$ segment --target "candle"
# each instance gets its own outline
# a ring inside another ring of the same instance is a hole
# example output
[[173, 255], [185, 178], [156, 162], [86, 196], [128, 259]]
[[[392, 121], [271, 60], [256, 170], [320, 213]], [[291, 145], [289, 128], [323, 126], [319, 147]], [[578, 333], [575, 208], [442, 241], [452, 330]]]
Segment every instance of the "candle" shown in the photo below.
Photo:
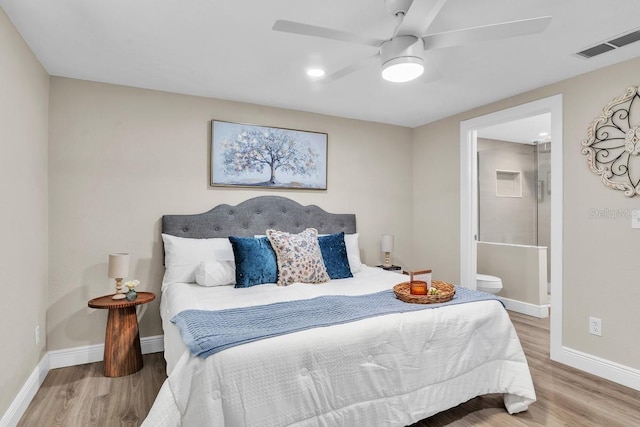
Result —
[[428, 289], [428, 287], [427, 282], [423, 281], [412, 281], [410, 284], [410, 294], [417, 295], [427, 295]]

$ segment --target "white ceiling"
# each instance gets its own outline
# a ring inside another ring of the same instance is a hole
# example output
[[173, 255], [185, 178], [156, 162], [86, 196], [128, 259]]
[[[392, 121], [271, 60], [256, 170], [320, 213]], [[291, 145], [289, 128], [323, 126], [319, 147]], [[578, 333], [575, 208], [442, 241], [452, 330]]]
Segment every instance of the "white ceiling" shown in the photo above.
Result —
[[478, 129], [477, 136], [483, 138], [529, 144], [536, 142], [546, 142], [550, 141], [551, 124], [551, 113], [547, 113], [539, 115], [533, 116], [518, 120], [503, 123], [496, 125]]
[[[425, 60], [436, 65], [444, 77], [436, 82], [413, 81], [402, 85], [382, 81], [379, 64], [375, 64], [329, 84], [312, 83], [304, 74], [305, 68], [312, 65], [325, 67], [329, 73], [375, 53], [377, 48], [271, 31], [275, 19], [284, 19], [343, 30], [383, 39], [389, 38], [395, 26], [395, 19], [385, 11], [384, 0], [327, 0], [321, 1], [277, 0], [0, 0], [0, 4], [48, 72], [53, 75], [232, 100], [414, 127], [503, 98], [631, 58], [640, 56], [640, 42], [587, 60], [577, 57], [574, 53], [637, 27], [640, 8], [639, 0], [448, 0], [428, 33], [547, 15], [554, 18], [544, 33], [459, 47], [428, 51]], [[620, 82], [623, 90], [628, 84], [640, 82]]]

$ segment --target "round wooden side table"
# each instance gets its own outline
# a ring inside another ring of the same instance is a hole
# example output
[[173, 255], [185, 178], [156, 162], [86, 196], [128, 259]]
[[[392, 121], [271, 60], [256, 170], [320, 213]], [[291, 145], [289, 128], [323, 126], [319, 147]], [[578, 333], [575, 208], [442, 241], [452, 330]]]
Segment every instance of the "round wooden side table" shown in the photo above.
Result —
[[151, 292], [138, 292], [137, 300], [129, 301], [125, 299], [113, 300], [112, 294], [92, 299], [88, 303], [88, 307], [99, 309], [108, 309], [108, 318], [106, 327], [104, 353], [104, 367], [103, 372], [106, 377], [118, 377], [132, 374], [142, 369], [143, 365], [136, 310], [137, 305], [145, 304], [155, 299], [155, 294]]

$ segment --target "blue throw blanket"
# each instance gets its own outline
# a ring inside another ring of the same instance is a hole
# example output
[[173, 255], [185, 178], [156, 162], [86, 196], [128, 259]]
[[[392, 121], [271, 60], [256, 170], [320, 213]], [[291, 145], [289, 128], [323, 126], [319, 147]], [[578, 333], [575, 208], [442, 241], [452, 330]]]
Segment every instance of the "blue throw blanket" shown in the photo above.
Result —
[[177, 314], [171, 321], [178, 326], [184, 342], [194, 355], [205, 358], [222, 350], [245, 343], [313, 328], [336, 325], [382, 315], [437, 308], [444, 306], [486, 300], [500, 300], [493, 295], [456, 286], [456, 295], [451, 301], [435, 304], [413, 304], [402, 302], [396, 298], [393, 290], [386, 290], [378, 293], [356, 296], [322, 296], [309, 299], [275, 303], [271, 304], [211, 311], [199, 310], [186, 310]]

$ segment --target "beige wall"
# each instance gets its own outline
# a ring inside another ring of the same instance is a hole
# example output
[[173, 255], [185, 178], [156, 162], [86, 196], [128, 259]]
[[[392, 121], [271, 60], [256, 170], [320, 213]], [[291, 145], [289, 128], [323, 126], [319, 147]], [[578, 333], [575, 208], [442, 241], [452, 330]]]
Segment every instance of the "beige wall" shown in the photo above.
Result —
[[[0, 416], [4, 414], [19, 391], [44, 354], [46, 341], [47, 275], [47, 150], [48, 104], [49, 77], [0, 7], [0, 151], [0, 197], [2, 205], [0, 212], [0, 234], [2, 238], [0, 249], [0, 281], [3, 291], [0, 303], [0, 342], [4, 346], [0, 352]], [[41, 329], [41, 343], [35, 346], [35, 328], [38, 324]]]
[[[537, 238], [536, 216], [537, 206], [537, 191], [534, 154], [535, 146], [507, 141], [490, 140], [478, 138], [478, 172], [479, 240], [490, 242], [506, 243], [528, 245], [535, 245]], [[521, 186], [521, 193], [519, 197], [506, 197], [497, 195], [497, 170], [503, 170], [520, 173], [519, 179]]]
[[547, 259], [545, 247], [504, 244], [499, 243], [477, 242], [477, 273], [496, 276], [501, 279], [503, 287], [498, 296], [539, 306], [548, 304], [547, 289]]
[[[620, 192], [607, 189], [588, 168], [580, 143], [586, 136], [587, 127], [611, 99], [620, 95], [630, 86], [640, 85], [640, 58], [608, 67], [414, 129], [414, 228], [416, 257], [428, 259], [435, 276], [440, 271], [449, 275], [450, 280], [459, 280], [459, 238], [460, 206], [459, 176], [460, 170], [459, 149], [460, 121], [557, 94], [563, 94], [564, 128], [563, 132], [564, 212], [563, 345], [634, 368], [640, 369], [640, 341], [636, 339], [640, 315], [637, 305], [640, 300], [640, 265], [638, 258], [640, 243], [640, 230], [631, 230], [629, 217], [610, 219], [593, 219], [592, 210], [629, 210], [638, 208], [639, 198], [629, 199]], [[600, 317], [603, 322], [603, 337], [588, 335], [588, 316]], [[428, 207], [436, 208], [427, 212]]]
[[[106, 313], [86, 308], [88, 299], [111, 292], [113, 285], [107, 274], [108, 253], [125, 250], [132, 254], [131, 277], [141, 280], [141, 289], [159, 292], [163, 272], [160, 221], [162, 214], [199, 213], [221, 203], [235, 204], [253, 196], [271, 194], [283, 195], [304, 204], [316, 204], [331, 212], [356, 213], [365, 263], [380, 263], [379, 243], [381, 233], [395, 234], [394, 261], [410, 268], [412, 240], [412, 129], [262, 106], [52, 77], [51, 86], [49, 186], [50, 190], [50, 302], [48, 322], [48, 350], [56, 350], [103, 342]], [[210, 120], [214, 119], [317, 131], [328, 133], [328, 191], [268, 191], [209, 187], [209, 168]], [[149, 305], [141, 323], [141, 336], [162, 334], [157, 300]]]
[[432, 269], [433, 279], [458, 283], [460, 279], [459, 259], [460, 255], [460, 200], [459, 143], [455, 136], [459, 132], [459, 123], [453, 119], [440, 121], [414, 129], [413, 186], [414, 225], [413, 229], [414, 258], [418, 269], [427, 268]]

